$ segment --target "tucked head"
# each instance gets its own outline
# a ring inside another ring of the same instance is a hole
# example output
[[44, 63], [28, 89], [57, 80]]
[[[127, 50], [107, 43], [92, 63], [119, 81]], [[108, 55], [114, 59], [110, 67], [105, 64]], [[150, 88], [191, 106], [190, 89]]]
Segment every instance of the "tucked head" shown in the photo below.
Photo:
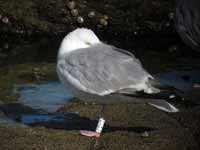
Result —
[[69, 52], [83, 48], [87, 48], [93, 45], [100, 43], [100, 41], [93, 31], [89, 29], [83, 28], [80, 28], [76, 29], [68, 34], [63, 40], [59, 49], [59, 55], [63, 55], [61, 54]]

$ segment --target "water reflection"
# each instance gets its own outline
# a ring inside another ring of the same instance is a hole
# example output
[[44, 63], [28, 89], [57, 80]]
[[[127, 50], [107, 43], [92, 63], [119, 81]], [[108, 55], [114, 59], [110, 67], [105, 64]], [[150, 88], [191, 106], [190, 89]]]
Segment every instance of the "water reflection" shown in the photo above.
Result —
[[19, 93], [20, 94], [19, 101], [22, 104], [30, 107], [36, 110], [39, 110], [47, 112], [55, 112], [57, 109], [59, 107], [66, 103], [66, 102], [72, 98], [72, 94], [61, 84], [58, 82], [47, 82], [49, 83], [37, 84], [28, 84], [16, 85], [14, 91]]
[[200, 83], [200, 71], [198, 70], [174, 70], [167, 72], [158, 74], [154, 76], [160, 81], [160, 82], [166, 85], [168, 85], [180, 90], [184, 92], [189, 92], [187, 91], [193, 90], [193, 84], [196, 83]]

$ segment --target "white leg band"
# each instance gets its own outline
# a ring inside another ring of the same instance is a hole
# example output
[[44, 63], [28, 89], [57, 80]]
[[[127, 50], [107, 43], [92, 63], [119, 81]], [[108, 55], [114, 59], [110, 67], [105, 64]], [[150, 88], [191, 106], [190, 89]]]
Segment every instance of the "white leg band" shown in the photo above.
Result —
[[97, 133], [101, 133], [103, 129], [105, 122], [104, 118], [99, 118], [98, 125], [97, 123], [96, 131]]

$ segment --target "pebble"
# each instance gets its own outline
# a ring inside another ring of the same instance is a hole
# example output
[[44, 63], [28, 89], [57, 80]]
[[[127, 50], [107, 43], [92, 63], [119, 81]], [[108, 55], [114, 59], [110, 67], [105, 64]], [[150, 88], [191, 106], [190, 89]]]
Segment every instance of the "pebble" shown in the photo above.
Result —
[[78, 10], [76, 9], [72, 9], [71, 11], [71, 15], [75, 17], [78, 16]]
[[107, 20], [109, 19], [108, 15], [103, 15], [103, 17], [106, 21]]
[[78, 16], [80, 17], [77, 17], [77, 22], [81, 24], [85, 21], [84, 20], [82, 16]]
[[144, 137], [149, 137], [149, 133], [146, 131], [142, 133], [141, 136]]
[[166, 25], [164, 26], [169, 27], [170, 26], [170, 22], [168, 22], [164, 24]]
[[136, 31], [132, 32], [135, 34], [133, 35], [138, 35], [138, 32]]
[[88, 17], [91, 18], [92, 18], [96, 15], [94, 11], [90, 11], [88, 14]]
[[101, 24], [97, 24], [97, 28], [100, 29], [103, 27]]
[[103, 18], [100, 19], [100, 24], [104, 26], [107, 26], [108, 24], [107, 20]]
[[35, 67], [34, 69], [33, 67], [33, 71], [38, 72], [40, 71], [40, 68]]
[[8, 17], [3, 17], [2, 20], [3, 23], [7, 24], [9, 21]]
[[172, 12], [171, 11], [168, 15], [169, 19], [172, 20], [174, 19], [174, 13]]
[[67, 3], [67, 7], [70, 9], [74, 9], [76, 4], [75, 3], [74, 1], [70, 1]]

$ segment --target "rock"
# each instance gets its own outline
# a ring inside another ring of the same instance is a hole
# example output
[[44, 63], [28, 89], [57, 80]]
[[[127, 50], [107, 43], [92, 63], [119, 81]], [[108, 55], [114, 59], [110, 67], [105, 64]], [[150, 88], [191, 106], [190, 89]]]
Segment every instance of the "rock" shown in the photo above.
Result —
[[80, 24], [81, 24], [85, 21], [84, 20], [82, 16], [78, 16], [77, 18], [77, 22]]
[[142, 133], [141, 136], [144, 137], [149, 137], [149, 133], [146, 131]]
[[69, 1], [68, 0], [67, 5], [69, 9], [74, 9], [76, 5], [77, 4], [73, 1]]
[[8, 24], [9, 22], [9, 21], [8, 17], [3, 17], [2, 20], [3, 23]]
[[90, 18], [93, 18], [95, 15], [95, 11], [90, 11], [88, 14], [89, 19]]
[[108, 24], [107, 20], [103, 18], [100, 19], [100, 24], [104, 26], [107, 26]]
[[71, 11], [71, 15], [75, 17], [78, 16], [78, 10], [76, 9], [72, 9]]

